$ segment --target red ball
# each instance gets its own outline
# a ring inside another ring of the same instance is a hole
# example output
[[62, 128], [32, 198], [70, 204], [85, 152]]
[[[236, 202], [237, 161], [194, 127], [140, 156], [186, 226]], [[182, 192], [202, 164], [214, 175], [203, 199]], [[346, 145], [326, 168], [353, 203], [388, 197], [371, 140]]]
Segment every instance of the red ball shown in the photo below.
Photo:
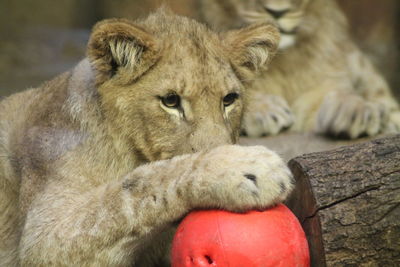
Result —
[[264, 211], [253, 211], [243, 214], [217, 210], [197, 211], [191, 212], [180, 224], [175, 235], [172, 246], [172, 267], [202, 267], [207, 266], [230, 267], [273, 267], [310, 266], [308, 245], [304, 232], [299, 222], [292, 212], [285, 205], [281, 204]]

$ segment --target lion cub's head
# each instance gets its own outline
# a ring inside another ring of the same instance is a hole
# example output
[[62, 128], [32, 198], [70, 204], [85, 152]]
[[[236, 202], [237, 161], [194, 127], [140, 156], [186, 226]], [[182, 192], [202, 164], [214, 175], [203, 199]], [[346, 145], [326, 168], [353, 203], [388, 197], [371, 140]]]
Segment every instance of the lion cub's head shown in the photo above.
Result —
[[95, 80], [99, 92], [102, 110], [106, 121], [110, 123], [113, 133], [121, 140], [128, 141], [132, 151], [139, 153], [148, 161], [168, 158], [177, 155], [210, 148], [221, 144], [234, 143], [237, 139], [244, 101], [245, 87], [257, 71], [268, 63], [278, 44], [279, 34], [275, 27], [265, 23], [250, 26], [241, 30], [217, 34], [193, 20], [171, 14], [167, 11], [161, 10], [144, 20], [133, 22], [127, 20], [115, 19], [102, 21], [94, 27], [88, 46], [88, 57], [96, 76]]

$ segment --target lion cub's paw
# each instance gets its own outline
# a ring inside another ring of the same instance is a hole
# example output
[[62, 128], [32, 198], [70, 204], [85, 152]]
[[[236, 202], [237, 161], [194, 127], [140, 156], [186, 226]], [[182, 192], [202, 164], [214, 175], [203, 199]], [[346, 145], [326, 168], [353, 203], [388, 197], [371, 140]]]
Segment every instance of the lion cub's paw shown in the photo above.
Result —
[[388, 134], [395, 134], [400, 133], [400, 111], [396, 110], [397, 111], [390, 112], [390, 114], [388, 116], [388, 121], [384, 128], [383, 133]]
[[258, 137], [266, 135], [275, 135], [291, 126], [294, 122], [294, 116], [286, 100], [279, 96], [260, 93], [256, 93], [251, 96], [243, 118], [242, 128], [247, 135], [251, 137]]
[[274, 152], [262, 146], [244, 147], [243, 146], [225, 146], [219, 147], [211, 151], [204, 156], [204, 160], [202, 164], [204, 168], [198, 167], [205, 170], [205, 177], [208, 188], [204, 188], [210, 195], [208, 206], [222, 208], [233, 211], [243, 211], [253, 209], [263, 208], [282, 201], [286, 198], [293, 188], [292, 175], [288, 168], [281, 158]]
[[373, 136], [382, 131], [383, 127], [387, 120], [388, 114], [388, 110], [381, 104], [374, 102], [368, 101], [357, 95], [349, 93], [331, 92], [325, 98], [318, 114], [317, 123], [317, 132], [324, 133], [337, 137], [342, 137], [354, 139], [363, 136]]

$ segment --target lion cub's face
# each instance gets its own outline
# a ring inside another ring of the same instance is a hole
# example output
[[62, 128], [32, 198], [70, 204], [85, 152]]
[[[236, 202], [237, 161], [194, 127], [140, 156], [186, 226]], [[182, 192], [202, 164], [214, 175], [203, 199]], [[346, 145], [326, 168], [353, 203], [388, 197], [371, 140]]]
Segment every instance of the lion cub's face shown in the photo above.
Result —
[[93, 67], [97, 74], [96, 79], [105, 116], [120, 139], [128, 140], [135, 152], [141, 154], [145, 160], [157, 160], [210, 148], [223, 144], [234, 143], [238, 135], [245, 97], [245, 84], [259, 68], [267, 64], [277, 45], [279, 35], [273, 26], [266, 24], [260, 24], [241, 30], [218, 35], [194, 21], [159, 11], [144, 21], [134, 23], [124, 20], [108, 20], [95, 25], [89, 44], [88, 55]]
[[308, 4], [311, 0], [250, 0], [246, 1], [240, 0], [232, 0], [237, 9], [239, 14], [246, 22], [251, 23], [265, 21], [273, 21], [278, 25], [281, 35], [281, 40], [279, 45], [279, 49], [283, 50], [292, 46], [296, 43], [298, 29], [303, 20]]

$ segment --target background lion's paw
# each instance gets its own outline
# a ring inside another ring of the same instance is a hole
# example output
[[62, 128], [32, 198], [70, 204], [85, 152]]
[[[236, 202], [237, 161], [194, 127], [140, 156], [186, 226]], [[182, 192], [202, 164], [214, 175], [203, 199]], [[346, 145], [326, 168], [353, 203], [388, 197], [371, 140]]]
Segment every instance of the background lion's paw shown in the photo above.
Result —
[[268, 135], [275, 135], [282, 131], [291, 127], [294, 121], [294, 116], [286, 101], [280, 96], [259, 93], [252, 95], [249, 102], [243, 118], [242, 129], [249, 137], [258, 137]]
[[323, 133], [337, 137], [354, 139], [363, 136], [373, 136], [382, 131], [388, 117], [388, 110], [380, 103], [368, 101], [357, 95], [348, 93], [331, 92], [326, 96], [318, 114], [317, 123], [317, 131]]
[[398, 111], [391, 112], [388, 117], [388, 121], [383, 131], [383, 133], [388, 134], [395, 134], [400, 133], [400, 111], [396, 110]]

